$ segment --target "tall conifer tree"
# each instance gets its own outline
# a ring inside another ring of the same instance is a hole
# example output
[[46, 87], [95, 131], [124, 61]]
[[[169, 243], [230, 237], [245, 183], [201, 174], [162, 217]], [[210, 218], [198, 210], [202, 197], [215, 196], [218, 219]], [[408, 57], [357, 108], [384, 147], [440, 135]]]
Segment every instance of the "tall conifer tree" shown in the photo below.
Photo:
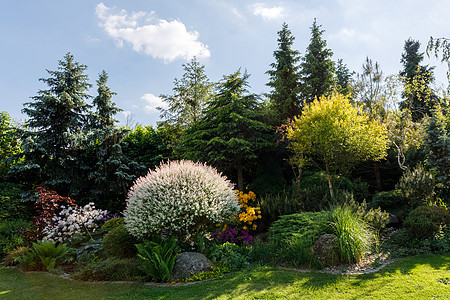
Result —
[[411, 39], [405, 40], [404, 51], [402, 55], [401, 62], [403, 66], [403, 70], [400, 71], [400, 74], [403, 79], [405, 86], [402, 96], [405, 100], [400, 103], [400, 108], [404, 109], [405, 108], [411, 111], [413, 121], [418, 121], [424, 117], [431, 115], [431, 111], [436, 103], [438, 98], [430, 87], [434, 80], [434, 67], [420, 65], [424, 57], [424, 53], [419, 53], [420, 43], [421, 42]]
[[288, 118], [291, 119], [299, 114], [301, 110], [301, 105], [299, 93], [299, 68], [298, 63], [300, 59], [300, 53], [296, 50], [291, 49], [295, 38], [289, 29], [287, 23], [283, 23], [282, 28], [278, 33], [278, 49], [274, 51], [275, 62], [270, 65], [272, 69], [266, 72], [270, 78], [267, 85], [273, 89], [268, 95], [270, 103], [274, 110], [274, 114], [276, 117], [275, 125], [279, 125], [285, 122]]
[[224, 77], [219, 86], [217, 95], [208, 105], [202, 118], [186, 130], [181, 148], [185, 158], [193, 160], [206, 162], [216, 167], [221, 171], [226, 172], [236, 178], [238, 189], [243, 190], [244, 186], [243, 172], [255, 161], [259, 152], [270, 145], [267, 134], [271, 129], [261, 121], [258, 112], [258, 102], [255, 94], [249, 94], [247, 90], [249, 74], [238, 71], [230, 75]]
[[25, 103], [25, 107], [22, 111], [29, 116], [26, 125], [27, 130], [19, 130], [22, 136], [24, 161], [10, 170], [17, 175], [22, 175], [24, 180], [29, 181], [31, 177], [35, 183], [44, 184], [52, 188], [57, 189], [60, 194], [69, 194], [72, 175], [77, 172], [80, 164], [77, 159], [79, 154], [80, 140], [84, 139], [83, 132], [86, 123], [89, 107], [85, 101], [90, 97], [86, 93], [90, 86], [85, 71], [87, 67], [76, 62], [72, 54], [68, 53], [59, 62], [58, 70], [54, 71], [47, 70], [51, 77], [40, 80], [47, 84], [48, 90], [39, 90], [37, 96], [32, 97], [33, 102]]
[[323, 95], [327, 96], [332, 92], [334, 85], [334, 74], [335, 70], [334, 63], [331, 59], [333, 53], [330, 49], [326, 48], [327, 44], [325, 40], [321, 38], [325, 30], [320, 29], [321, 25], [318, 26], [315, 19], [311, 28], [311, 36], [310, 43], [307, 48], [305, 55], [302, 60], [301, 67], [301, 71], [302, 95], [305, 102], [310, 104], [316, 97], [318, 98]]

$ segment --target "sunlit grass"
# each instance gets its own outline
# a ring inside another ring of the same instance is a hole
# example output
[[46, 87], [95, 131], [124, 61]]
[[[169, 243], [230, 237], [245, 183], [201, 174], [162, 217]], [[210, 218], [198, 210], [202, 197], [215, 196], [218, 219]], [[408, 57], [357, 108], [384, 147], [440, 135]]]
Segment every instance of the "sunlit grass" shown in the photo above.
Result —
[[32, 273], [24, 274], [15, 269], [0, 267], [0, 292], [0, 299], [182, 299], [317, 299], [450, 299], [450, 255], [428, 255], [400, 260], [386, 267], [379, 273], [360, 275], [325, 274], [318, 272], [302, 272], [281, 270], [269, 267], [258, 267], [227, 275], [224, 279], [202, 282], [191, 285], [161, 287], [149, 286], [142, 283], [116, 283], [100, 284], [75, 281], [65, 279], [43, 273]]

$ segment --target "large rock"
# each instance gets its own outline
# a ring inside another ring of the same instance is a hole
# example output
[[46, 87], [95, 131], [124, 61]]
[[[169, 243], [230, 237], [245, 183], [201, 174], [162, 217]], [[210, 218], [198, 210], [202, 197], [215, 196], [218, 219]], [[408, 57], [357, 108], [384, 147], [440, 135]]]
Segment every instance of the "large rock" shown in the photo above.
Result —
[[208, 267], [212, 265], [211, 261], [202, 254], [195, 252], [184, 252], [179, 254], [176, 258], [171, 278], [172, 281], [179, 280], [185, 278], [191, 278], [195, 274], [208, 271]]
[[340, 264], [341, 262], [339, 258], [339, 252], [337, 242], [337, 236], [333, 234], [325, 234], [320, 236], [313, 246], [314, 253], [323, 266], [334, 266]]

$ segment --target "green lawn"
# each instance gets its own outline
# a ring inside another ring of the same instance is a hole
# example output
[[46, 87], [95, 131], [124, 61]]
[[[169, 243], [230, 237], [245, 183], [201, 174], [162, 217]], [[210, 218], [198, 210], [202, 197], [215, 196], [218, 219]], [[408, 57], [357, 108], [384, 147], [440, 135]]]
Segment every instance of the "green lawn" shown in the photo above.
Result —
[[147, 286], [141, 283], [129, 284], [112, 283], [108, 284], [99, 284], [73, 281], [60, 278], [43, 273], [36, 273], [24, 274], [15, 269], [0, 267], [0, 299], [159, 299], [299, 299], [450, 299], [450, 254], [445, 255], [431, 255], [409, 258], [398, 261], [386, 267], [380, 273], [360, 275], [336, 275], [313, 272], [304, 273], [293, 271], [287, 271], [266, 267], [248, 269], [236, 274], [229, 274], [224, 279], [203, 282], [184, 286], [158, 287]]

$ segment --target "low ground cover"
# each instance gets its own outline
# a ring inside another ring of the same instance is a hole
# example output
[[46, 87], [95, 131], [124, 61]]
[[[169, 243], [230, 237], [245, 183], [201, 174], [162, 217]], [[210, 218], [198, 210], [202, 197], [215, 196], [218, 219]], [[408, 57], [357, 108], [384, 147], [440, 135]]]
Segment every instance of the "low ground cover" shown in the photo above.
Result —
[[219, 279], [192, 284], [157, 286], [150, 286], [143, 283], [89, 283], [69, 280], [45, 273], [39, 272], [23, 273], [16, 269], [0, 267], [0, 298], [5, 299], [297, 299], [301, 297], [305, 299], [448, 299], [450, 295], [450, 254], [441, 255], [426, 255], [401, 259], [387, 266], [382, 270], [376, 273], [357, 275], [330, 274], [317, 271], [304, 272], [285, 270], [269, 267], [256, 267], [245, 269], [239, 272], [229, 274]]

